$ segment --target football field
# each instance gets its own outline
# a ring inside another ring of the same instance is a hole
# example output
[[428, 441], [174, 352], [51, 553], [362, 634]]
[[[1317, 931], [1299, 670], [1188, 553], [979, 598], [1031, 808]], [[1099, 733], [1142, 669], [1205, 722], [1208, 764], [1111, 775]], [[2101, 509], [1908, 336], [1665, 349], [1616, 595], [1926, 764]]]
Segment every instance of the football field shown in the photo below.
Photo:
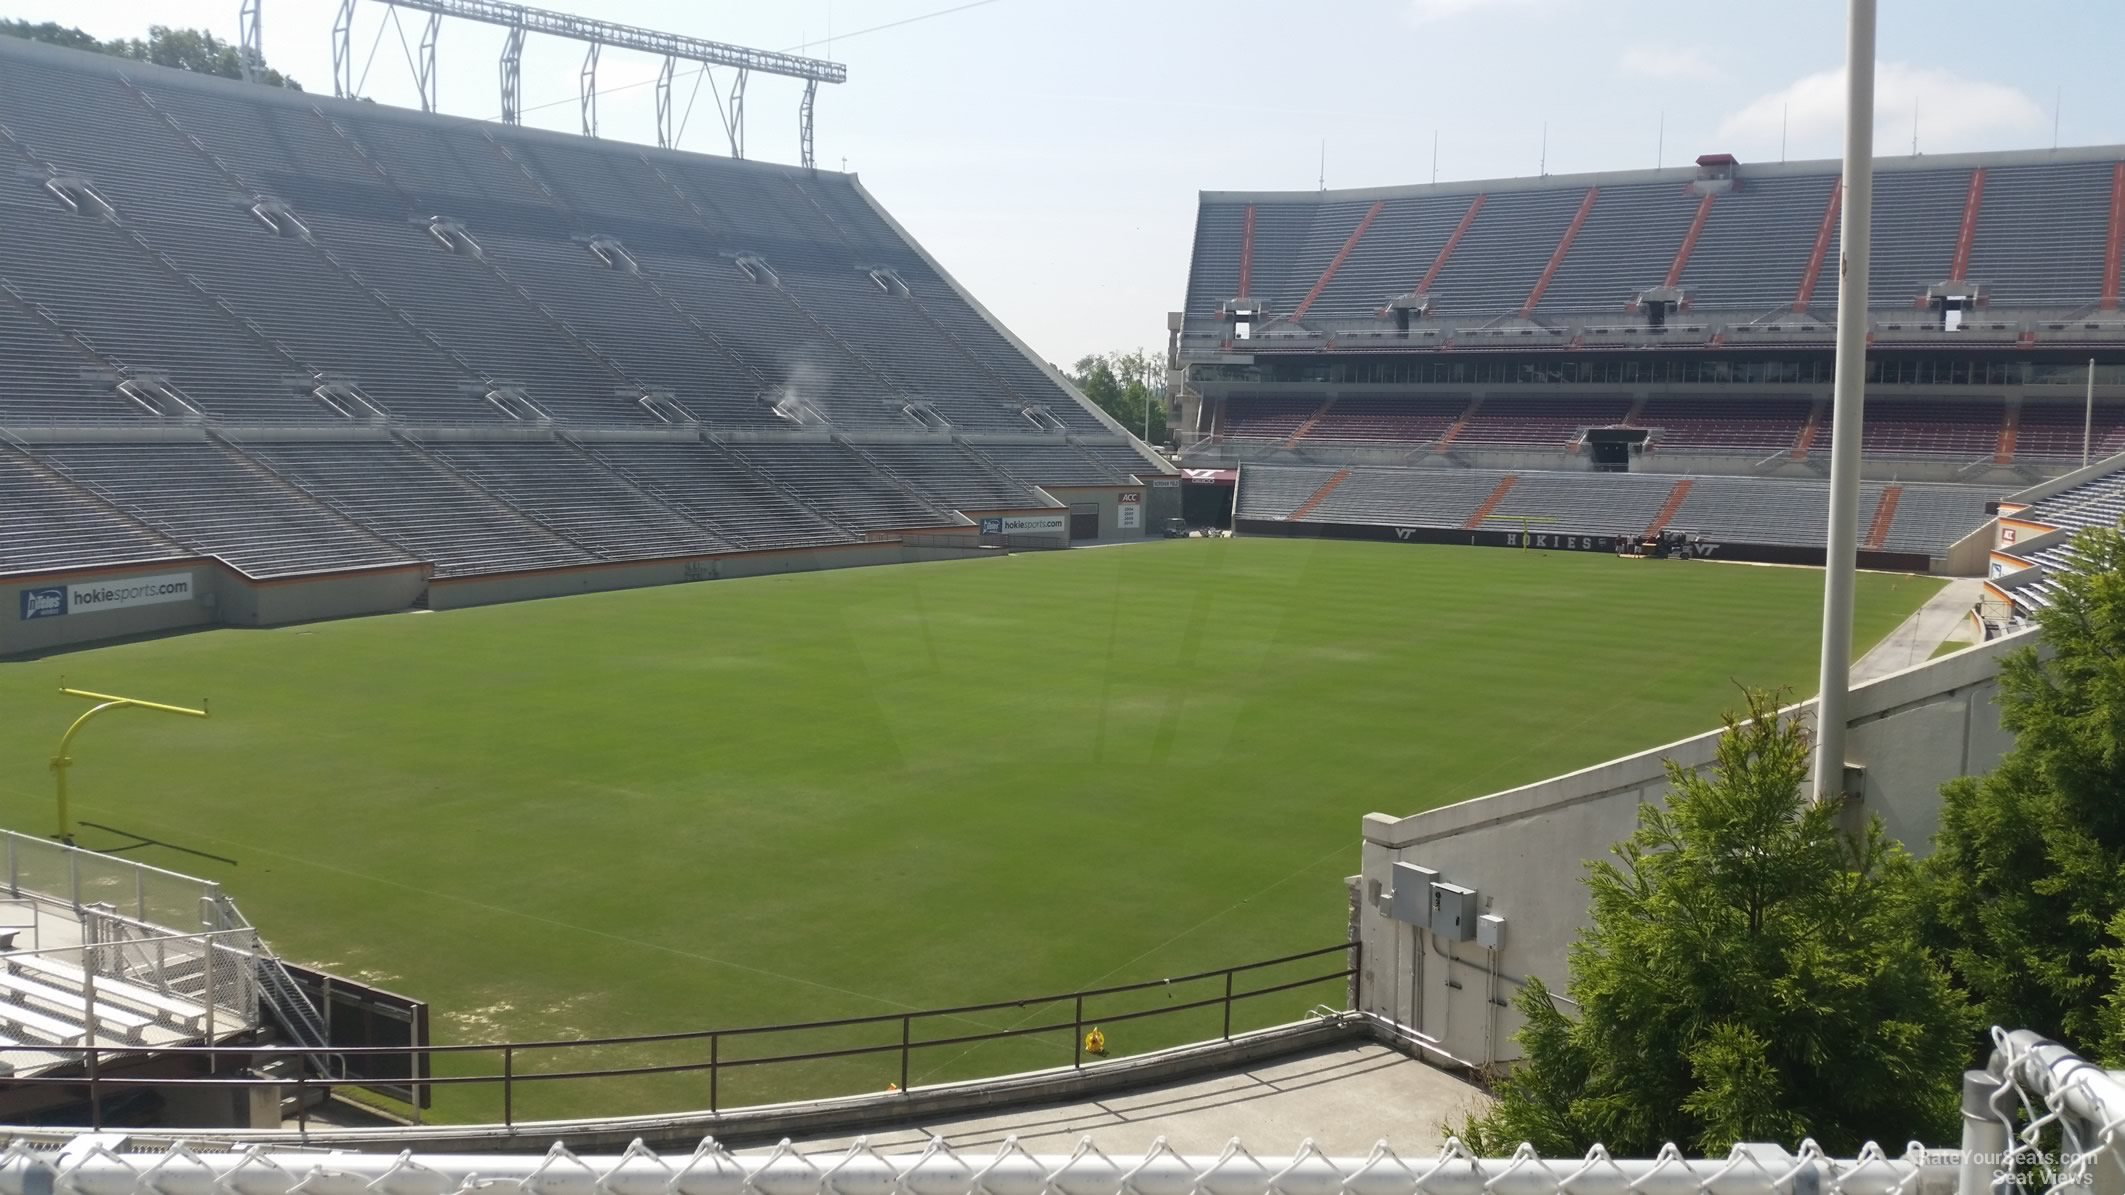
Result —
[[[1248, 539], [1196, 541], [665, 587], [466, 610], [189, 634], [0, 665], [0, 789], [9, 829], [52, 832], [51, 748], [84, 703], [57, 695], [58, 684], [182, 704], [211, 699], [210, 721], [108, 713], [77, 740], [71, 782], [84, 845], [220, 881], [281, 953], [431, 1002], [438, 1041], [584, 1037], [900, 1012], [1177, 974], [1340, 942], [1363, 813], [1406, 813], [1562, 772], [1707, 729], [1744, 684], [1813, 690], [1821, 583], [1817, 570], [1357, 542]], [[516, 1097], [518, 1117], [706, 1105], [705, 1077], [685, 1075], [558, 1083]], [[881, 1089], [900, 1075], [896, 1054], [727, 1073], [722, 1103]], [[1068, 1034], [917, 1052], [915, 1082], [1070, 1061]], [[1855, 642], [1862, 652], [1940, 587], [1927, 578], [1862, 575]], [[1238, 1023], [1274, 1024], [1342, 993], [1333, 983], [1252, 1001]], [[1177, 1018], [1117, 1024], [1108, 1034], [1117, 1054], [1163, 1044], [1205, 1028]], [[452, 1089], [437, 1099], [443, 1118], [499, 1117], [498, 1095]], [[1033, 1023], [1052, 1009], [970, 1014], [955, 1032]], [[699, 1060], [647, 1047], [608, 1051], [612, 1063]], [[524, 1072], [588, 1062], [558, 1054], [517, 1061]]]

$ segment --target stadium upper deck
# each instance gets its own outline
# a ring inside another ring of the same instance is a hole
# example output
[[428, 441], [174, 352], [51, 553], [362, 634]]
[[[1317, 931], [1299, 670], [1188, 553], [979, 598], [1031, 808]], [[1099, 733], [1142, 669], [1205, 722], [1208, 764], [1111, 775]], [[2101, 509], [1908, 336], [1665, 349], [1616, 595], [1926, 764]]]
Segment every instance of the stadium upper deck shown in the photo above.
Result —
[[[1202, 193], [1181, 339], [1184, 353], [1199, 360], [1229, 352], [1646, 346], [1733, 348], [1828, 343], [1837, 302], [1840, 181], [1834, 160], [1757, 165], [1708, 154], [1695, 167], [1322, 192]], [[2125, 343], [2125, 323], [2117, 313], [2121, 259], [2125, 259], [2125, 146], [1878, 159], [1870, 305], [1878, 344], [2058, 346]]]

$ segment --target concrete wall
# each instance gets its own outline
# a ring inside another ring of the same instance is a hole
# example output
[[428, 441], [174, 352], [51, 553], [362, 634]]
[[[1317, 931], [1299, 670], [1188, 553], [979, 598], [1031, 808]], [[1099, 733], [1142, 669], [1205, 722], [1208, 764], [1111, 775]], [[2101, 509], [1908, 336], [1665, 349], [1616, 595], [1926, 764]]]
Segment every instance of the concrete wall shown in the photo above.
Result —
[[929, 559], [937, 557], [912, 555], [895, 539], [845, 545], [639, 561], [436, 580], [429, 588], [431, 608], [451, 609], [504, 602], [668, 584], [897, 563], [914, 558]]
[[414, 606], [429, 583], [429, 567], [418, 564], [306, 577], [251, 580], [225, 568], [221, 570], [218, 590], [219, 622], [234, 626], [270, 626], [403, 610]]
[[[215, 562], [197, 557], [171, 561], [105, 568], [20, 574], [0, 578], [0, 656], [52, 650], [86, 642], [169, 631], [215, 623], [221, 567]], [[77, 611], [61, 615], [25, 618], [24, 593], [83, 584], [121, 585], [141, 578], [181, 573], [190, 577], [193, 596], [187, 600], [96, 611]]]
[[[1669, 758], [1696, 770], [1712, 762], [1715, 731], [1552, 779], [1407, 817], [1373, 814], [1364, 819], [1359, 921], [1364, 954], [1359, 1006], [1433, 1038], [1452, 1056], [1476, 1065], [1517, 1057], [1518, 1014], [1509, 1006], [1516, 984], [1535, 975], [1561, 995], [1567, 975], [1567, 951], [1586, 919], [1585, 860], [1602, 857], [1634, 829], [1640, 804], [1663, 799], [1668, 789], [1663, 765]], [[1938, 823], [1940, 785], [1952, 777], [1991, 769], [2011, 744], [1994, 703], [2000, 658], [2034, 640], [2019, 634], [1924, 664], [1854, 689], [1850, 708], [1848, 758], [1866, 767], [1861, 811], [1881, 816], [1889, 832], [1919, 854], [1927, 850]], [[1450, 942], [1388, 915], [1397, 861], [1434, 869], [1444, 882], [1476, 889], [1478, 912], [1505, 918], [1504, 946], [1493, 954], [1471, 942]], [[1492, 966], [1502, 976], [1495, 1004], [1485, 997]]]
[[[0, 576], [0, 657], [47, 651], [184, 628], [219, 625], [269, 626], [405, 610], [419, 604], [425, 592], [430, 609], [445, 609], [666, 584], [916, 562], [966, 559], [1002, 550], [983, 547], [977, 528], [971, 525], [923, 533], [904, 543], [893, 534], [858, 543], [628, 562], [433, 580], [425, 563], [263, 581], [246, 577], [217, 560], [200, 558], [100, 569]], [[185, 601], [25, 619], [23, 592], [88, 583], [117, 585], [136, 578], [182, 573], [191, 577], [192, 597]], [[1150, 483], [1061, 491], [1079, 501], [1100, 504], [1103, 542], [1154, 536], [1164, 516], [1155, 514], [1163, 500], [1178, 514], [1181, 490], [1173, 483], [1153, 491]], [[1141, 493], [1141, 527], [1124, 531], [1118, 526], [1120, 495]]]
[[[1179, 515], [1180, 499], [1178, 485], [1155, 487], [1151, 481], [1125, 485], [1071, 486], [1042, 486], [1045, 492], [1068, 507], [1097, 506], [1100, 518], [1099, 542], [1126, 542], [1158, 536], [1164, 515], [1157, 514], [1161, 503], [1169, 504], [1173, 515]], [[1121, 498], [1134, 494], [1137, 508], [1137, 527], [1125, 528], [1120, 525]], [[1170, 481], [1175, 479], [1159, 478], [1153, 480]]]
[[[419, 564], [257, 581], [212, 558], [188, 558], [169, 562], [15, 575], [0, 579], [0, 656], [25, 654], [199, 626], [269, 626], [399, 610], [414, 604], [428, 584], [428, 567]], [[93, 586], [120, 588], [145, 577], [189, 576], [191, 593], [186, 599], [102, 610], [77, 610], [55, 616], [25, 618], [24, 592]]]

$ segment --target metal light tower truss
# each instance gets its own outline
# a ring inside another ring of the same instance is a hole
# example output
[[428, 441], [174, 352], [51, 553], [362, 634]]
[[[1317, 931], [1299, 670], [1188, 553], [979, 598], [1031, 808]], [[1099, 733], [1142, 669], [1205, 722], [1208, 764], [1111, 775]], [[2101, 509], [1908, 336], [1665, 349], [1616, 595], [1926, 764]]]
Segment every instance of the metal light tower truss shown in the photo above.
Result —
[[[677, 141], [670, 87], [679, 61], [697, 64], [701, 70], [727, 66], [736, 70], [722, 117], [733, 157], [744, 157], [744, 97], [750, 75], [760, 73], [804, 80], [805, 87], [798, 114], [802, 165], [814, 165], [814, 116], [818, 84], [846, 82], [846, 66], [831, 61], [750, 48], [494, 0], [381, 0], [387, 7], [412, 9], [429, 15], [416, 72], [424, 110], [435, 110], [435, 49], [440, 18], [450, 17], [497, 25], [508, 30], [500, 60], [501, 116], [504, 123], [519, 124], [523, 113], [520, 66], [524, 38], [529, 32], [563, 37], [589, 44], [579, 76], [579, 106], [584, 134], [597, 135], [596, 75], [601, 48], [612, 47], [660, 56], [663, 60], [655, 88], [659, 146], [669, 147]], [[356, 0], [341, 0], [333, 31], [334, 95], [354, 98], [352, 28]], [[258, 0], [244, 0], [246, 45], [255, 43]]]
[[263, 61], [260, 21], [262, 0], [242, 0], [239, 17], [240, 35], [240, 66], [244, 81], [257, 82], [257, 72]]
[[441, 17], [437, 14], [431, 13], [425, 25], [419, 48], [419, 54], [416, 60], [417, 82], [423, 111], [431, 113], [437, 111], [436, 49]]

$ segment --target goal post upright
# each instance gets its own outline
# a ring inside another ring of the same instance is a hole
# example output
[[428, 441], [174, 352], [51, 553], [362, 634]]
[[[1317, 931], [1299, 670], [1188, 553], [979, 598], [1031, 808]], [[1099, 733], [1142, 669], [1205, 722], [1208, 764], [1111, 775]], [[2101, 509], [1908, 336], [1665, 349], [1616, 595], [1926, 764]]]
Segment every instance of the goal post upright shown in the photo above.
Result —
[[58, 839], [70, 844], [73, 840], [73, 826], [71, 821], [67, 777], [72, 760], [67, 752], [75, 735], [95, 716], [109, 710], [123, 708], [139, 708], [185, 716], [204, 718], [209, 716], [204, 699], [199, 709], [68, 688], [61, 685], [61, 695], [95, 700], [99, 703], [77, 717], [62, 735], [50, 763], [55, 778]]

